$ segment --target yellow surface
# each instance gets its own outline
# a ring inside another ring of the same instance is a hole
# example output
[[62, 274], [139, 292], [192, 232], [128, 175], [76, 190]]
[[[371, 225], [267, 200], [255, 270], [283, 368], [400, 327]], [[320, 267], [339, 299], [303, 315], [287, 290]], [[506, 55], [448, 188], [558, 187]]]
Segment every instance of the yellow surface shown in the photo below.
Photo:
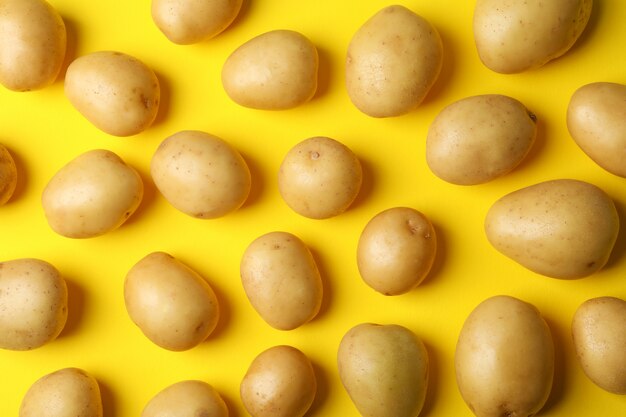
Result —
[[[375, 0], [351, 2], [327, 1], [248, 0], [234, 25], [218, 37], [193, 46], [172, 45], [152, 24], [149, 1], [101, 1], [51, 0], [68, 25], [71, 58], [99, 50], [117, 50], [134, 55], [154, 69], [162, 83], [163, 101], [157, 122], [149, 130], [128, 139], [109, 136], [88, 123], [64, 98], [62, 79], [44, 90], [19, 94], [0, 87], [0, 139], [17, 159], [20, 178], [17, 192], [7, 205], [0, 207], [0, 259], [37, 257], [54, 264], [68, 281], [70, 292], [69, 322], [58, 340], [29, 352], [0, 351], [0, 416], [16, 416], [23, 394], [36, 379], [61, 367], [78, 366], [94, 375], [102, 387], [105, 417], [137, 417], [148, 400], [165, 386], [184, 379], [202, 379], [213, 385], [224, 396], [232, 416], [247, 416], [238, 396], [239, 383], [252, 359], [263, 350], [277, 344], [291, 344], [310, 356], [318, 375], [319, 391], [309, 416], [358, 416], [337, 376], [335, 358], [339, 340], [349, 328], [361, 322], [396, 323], [410, 328], [425, 342], [431, 359], [431, 378], [423, 416], [472, 416], [456, 389], [453, 362], [456, 339], [465, 318], [480, 301], [495, 294], [509, 294], [533, 303], [543, 313], [553, 332], [556, 349], [556, 374], [552, 395], [541, 414], [547, 416], [601, 415], [614, 416], [626, 414], [626, 397], [606, 393], [587, 380], [575, 359], [570, 334], [570, 320], [577, 306], [589, 297], [611, 295], [626, 298], [624, 275], [626, 242], [622, 231], [608, 266], [595, 276], [576, 281], [562, 281], [533, 274], [496, 252], [488, 243], [483, 232], [483, 218], [490, 205], [505, 193], [543, 180], [568, 177], [586, 180], [600, 186], [615, 199], [622, 219], [626, 205], [625, 181], [597, 167], [572, 141], [565, 126], [565, 108], [574, 89], [593, 81], [626, 82], [626, 1], [598, 0], [585, 34], [568, 54], [540, 69], [512, 76], [492, 73], [477, 58], [471, 28], [472, 0], [399, 1], [432, 22], [444, 38], [445, 60], [441, 77], [423, 105], [407, 116], [378, 120], [361, 114], [349, 101], [344, 86], [344, 59], [349, 39], [365, 20], [390, 2]], [[488, 184], [465, 187], [443, 183], [428, 170], [423, 152], [428, 125], [444, 106], [467, 95], [502, 92], [520, 100], [539, 116], [539, 137], [530, 155], [516, 171]], [[187, 352], [169, 352], [151, 343], [127, 317], [123, 300], [123, 280], [128, 269], [143, 256], [155, 250], [167, 251], [201, 273], [216, 290], [224, 313], [215, 334], [199, 346]], [[224, 138], [242, 152], [253, 173], [253, 190], [245, 206], [235, 213], [216, 220], [197, 220], [175, 210], [160, 196], [149, 176], [149, 160], [162, 139], [182, 129], [200, 129]], [[76, 241], [55, 234], [46, 223], [40, 203], [41, 190], [58, 169], [81, 152], [96, 148], [111, 149], [141, 172], [147, 192], [139, 210], [118, 230], [97, 238]], [[221, 87], [220, 72], [224, 60], [238, 46], [255, 35], [274, 29], [295, 29], [310, 38], [320, 52], [320, 89], [312, 101], [294, 110], [271, 112], [243, 108], [230, 101]], [[322, 310], [316, 320], [290, 332], [276, 331], [263, 322], [248, 303], [239, 279], [239, 260], [245, 248], [257, 236], [275, 230], [290, 231], [311, 247], [323, 274], [325, 294]], [[399, 205], [413, 206], [434, 222], [440, 241], [437, 263], [425, 283], [406, 295], [384, 298], [362, 283], [355, 263], [356, 242], [365, 223], [380, 210]], [[275, 177], [283, 155], [299, 141], [315, 135], [330, 136], [348, 145], [361, 159], [365, 172], [365, 184], [356, 204], [344, 214], [328, 220], [310, 220], [293, 213], [280, 198]]]

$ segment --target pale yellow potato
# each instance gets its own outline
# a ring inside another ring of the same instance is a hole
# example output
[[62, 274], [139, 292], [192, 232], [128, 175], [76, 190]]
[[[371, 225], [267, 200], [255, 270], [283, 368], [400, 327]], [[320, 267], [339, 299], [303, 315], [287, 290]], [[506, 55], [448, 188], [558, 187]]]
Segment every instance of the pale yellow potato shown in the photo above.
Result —
[[40, 89], [52, 84], [58, 77], [66, 54], [67, 40], [66, 28], [63, 19], [55, 8], [44, 0], [0, 0], [0, 84], [11, 90], [18, 91], [26, 91]]
[[208, 282], [194, 270], [169, 254], [162, 252], [153, 252], [143, 258], [130, 269], [126, 276], [124, 284], [124, 299], [128, 315], [147, 338], [160, 347], [173, 351], [189, 350], [204, 341], [216, 328], [220, 314], [217, 297]]
[[98, 51], [76, 58], [68, 67], [64, 83], [65, 95], [73, 106], [90, 122], [102, 131], [115, 136], [129, 136], [138, 134], [151, 126], [157, 116], [160, 100], [160, 86], [157, 76], [150, 68], [136, 58], [126, 54], [114, 51]]
[[626, 85], [622, 84], [606, 82], [595, 82], [581, 87], [575, 91], [570, 100], [567, 111], [567, 126], [571, 136], [581, 149], [594, 161], [601, 167], [614, 174], [626, 178]]
[[299, 350], [291, 346], [282, 345], [270, 348], [260, 353], [251, 363], [240, 385], [240, 395], [243, 405], [252, 417], [300, 417], [304, 416], [312, 404], [317, 390], [317, 383], [312, 364], [306, 355]]
[[82, 369], [74, 368], [64, 368], [46, 375], [37, 380], [28, 390], [23, 398], [19, 411], [19, 417], [103, 417], [103, 408], [101, 394], [97, 380]]
[[141, 413], [141, 417], [229, 417], [228, 409], [224, 401], [215, 388], [205, 382], [196, 380], [187, 380], [172, 384], [156, 394], [146, 405]]
[[0, 205], [5, 204], [10, 199], [14, 192], [17, 184], [17, 168], [13, 158], [7, 148], [0, 143]]
[[152, 0], [151, 7], [151, 15], [154, 22], [159, 29], [168, 39], [174, 43], [183, 45], [197, 43], [214, 37], [223, 31], [234, 21], [242, 6], [243, 0]]
[[278, 186], [280, 194], [289, 207], [299, 214], [308, 218], [323, 219], [336, 216], [346, 211], [356, 198], [362, 185], [362, 167], [357, 157], [348, 147], [333, 139], [325, 137], [313, 137], [300, 142], [290, 149], [282, 161], [278, 175]]
[[500, 0], [476, 0], [473, 17], [473, 31], [478, 55], [485, 66], [498, 73], [517, 73], [540, 67], [550, 61], [563, 55], [572, 47], [583, 31], [590, 17], [593, 4], [593, 0], [513, 0], [504, 2]]
[[533, 272], [551, 277], [563, 279], [574, 279], [586, 277], [600, 271], [608, 260], [618, 235], [619, 227], [619, 218], [614, 202], [605, 192], [596, 186], [583, 181], [570, 179], [558, 179], [535, 184], [512, 192], [501, 198], [493, 204], [486, 215], [485, 224], [486, 236], [495, 249]]
[[337, 359], [339, 375], [343, 385], [360, 414], [366, 417], [417, 417], [424, 405], [429, 379], [429, 358], [423, 342], [411, 331], [403, 326], [364, 323], [351, 328], [343, 337], [338, 348]]
[[482, 302], [473, 310], [464, 323], [458, 338], [455, 354], [456, 379], [461, 395], [472, 412], [478, 417], [533, 416], [543, 407], [551, 391], [554, 373], [554, 347], [550, 329], [536, 308], [532, 305], [513, 297], [501, 295], [489, 298]]
[[60, 275], [57, 269], [46, 261], [36, 259], [26, 258], [0, 262], [0, 348], [14, 350], [28, 350], [43, 346], [56, 338], [65, 326], [68, 314], [68, 294], [66, 282]]
[[44, 189], [42, 195], [42, 204], [45, 216], [51, 228], [60, 235], [72, 238], [88, 238], [98, 236], [117, 229], [135, 212], [143, 197], [143, 182], [135, 169], [125, 163], [121, 158], [111, 151], [98, 149], [83, 153], [65, 165], [53, 176]]
[[572, 334], [574, 346], [579, 361], [585, 374], [598, 386], [611, 393], [626, 395], [626, 301], [615, 297], [605, 296], [590, 299], [581, 304], [575, 312], [572, 322]]
[[181, 131], [165, 139], [156, 150], [151, 161], [151, 174], [156, 186], [170, 204], [180, 211], [197, 218], [217, 218], [237, 210], [247, 199], [251, 186], [251, 174], [245, 161], [236, 149], [220, 138], [200, 131]]
[[360, 235], [357, 248], [357, 264], [361, 277], [368, 286], [385, 295], [397, 295], [406, 293], [420, 284], [428, 274], [434, 262], [437, 249], [437, 242], [435, 229], [429, 219], [422, 213], [412, 208], [404, 207], [395, 207], [383, 211], [374, 216], [367, 224]]
[[401, 5], [392, 5], [382, 9], [364, 23], [355, 33], [348, 46], [345, 75], [347, 92], [353, 104], [362, 112], [373, 117], [389, 117], [398, 116], [409, 112], [420, 105], [438, 78], [443, 62], [443, 46], [438, 31], [430, 22]]
[[323, 294], [323, 288], [320, 273], [311, 252], [297, 236], [286, 232], [271, 232], [256, 239], [245, 249], [240, 265], [240, 271], [243, 288], [252, 306], [266, 323], [279, 330], [293, 330], [314, 318], [320, 310]]
[[536, 118], [522, 103], [510, 97], [496, 94], [490, 94], [464, 98], [445, 107], [435, 118], [428, 130], [426, 145], [426, 160], [429, 167], [436, 176], [445, 181], [459, 185], [474, 185], [491, 181], [513, 170], [524, 158], [530, 150], [535, 140], [537, 131]]
[[241, 45], [228, 57], [223, 66], [221, 76], [223, 87], [228, 96], [239, 105], [251, 108], [269, 110], [281, 110], [293, 108], [302, 105], [311, 99], [317, 90], [319, 58], [315, 45], [301, 33], [289, 30], [274, 30], [257, 36]]

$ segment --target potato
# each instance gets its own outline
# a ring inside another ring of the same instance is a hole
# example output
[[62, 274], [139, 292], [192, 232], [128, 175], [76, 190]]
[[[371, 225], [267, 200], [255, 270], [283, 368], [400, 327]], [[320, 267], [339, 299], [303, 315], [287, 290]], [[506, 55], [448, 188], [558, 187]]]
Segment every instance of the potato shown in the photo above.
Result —
[[114, 51], [98, 51], [75, 59], [68, 67], [64, 83], [65, 95], [73, 106], [90, 122], [102, 131], [115, 136], [129, 136], [138, 134], [150, 127], [157, 115], [160, 101], [160, 87], [158, 79], [154, 72], [142, 62], [129, 55]]
[[22, 401], [19, 411], [19, 417], [102, 417], [104, 413], [99, 385], [95, 378], [83, 370], [76, 368], [64, 368], [46, 375], [39, 379], [28, 389]]
[[26, 258], [0, 262], [0, 348], [14, 350], [28, 350], [43, 346], [56, 338], [61, 332], [65, 325], [68, 314], [68, 293], [66, 283], [55, 267], [43, 260]]
[[238, 209], [247, 199], [251, 186], [251, 176], [248, 166], [236, 149], [222, 139], [204, 132], [194, 131], [181, 131], [165, 139], [159, 146], [151, 159], [151, 174], [156, 186], [170, 204], [184, 213], [197, 218], [215, 218], [223, 216]]
[[42, 195], [42, 206], [49, 225], [55, 232], [63, 236], [73, 238], [88, 238], [98, 236], [116, 229], [120, 226], [135, 212], [143, 197], [143, 183], [138, 173], [113, 152], [107, 150], [96, 149], [84, 153], [69, 162], [56, 173], [44, 188]]
[[575, 91], [570, 100], [567, 110], [567, 126], [571, 136], [581, 149], [594, 161], [601, 167], [614, 174], [626, 178], [626, 116], [626, 85], [607, 82], [595, 82], [581, 87]]
[[219, 307], [217, 298], [212, 288], [198, 273], [169, 254], [162, 252], [153, 252], [143, 258], [132, 267], [127, 274], [124, 284], [124, 299], [128, 315], [148, 339], [162, 348], [173, 351], [189, 350], [204, 341], [214, 330], [219, 320]]
[[278, 175], [278, 186], [280, 194], [289, 207], [302, 216], [315, 219], [323, 219], [336, 216], [344, 212], [353, 202], [359, 193], [362, 182], [362, 167], [357, 157], [348, 147], [333, 139], [325, 137], [313, 137], [300, 142], [290, 149], [282, 161]]
[[389, 117], [398, 116], [409, 112], [420, 105], [438, 78], [443, 62], [443, 45], [438, 32], [428, 21], [403, 6], [393, 5], [381, 10], [364, 23], [355, 33], [348, 46], [345, 75], [347, 93], [353, 104], [362, 112], [373, 117]]
[[584, 372], [596, 385], [609, 392], [622, 395], [626, 394], [626, 301], [620, 298], [605, 296], [590, 299], [582, 303], [575, 312], [572, 322], [572, 335], [576, 354]]
[[619, 221], [617, 210], [612, 200], [606, 193], [596, 186], [583, 181], [568, 179], [558, 179], [532, 185], [506, 195], [494, 203], [488, 212], [485, 221], [485, 232], [490, 243], [500, 252], [530, 270], [546, 276], [563, 279], [574, 279], [586, 277], [599, 271], [607, 262], [618, 235]]
[[517, 73], [540, 67], [550, 61], [563, 55], [572, 47], [583, 31], [590, 17], [593, 0], [553, 0], [549, 1], [533, 0], [513, 0], [504, 3], [500, 0], [477, 0], [474, 10], [473, 21], [473, 32], [479, 57], [486, 67], [498, 73]]
[[272, 110], [281, 110], [293, 108], [303, 104], [310, 100], [316, 93], [319, 61], [317, 49], [311, 41], [298, 32], [287, 30], [274, 30], [260, 35], [248, 41], [235, 50], [225, 61], [221, 75], [223, 87], [228, 96], [239, 105], [255, 109]]
[[451, 183], [461, 185], [471, 185], [483, 183], [493, 180], [511, 171], [520, 163], [530, 150], [535, 140], [537, 130], [536, 116], [517, 100], [503, 95], [490, 94], [464, 98], [445, 107], [435, 118], [428, 130], [426, 145], [426, 161], [432, 172], [439, 178]]
[[337, 361], [341, 382], [361, 415], [365, 417], [417, 417], [423, 406], [428, 386], [429, 374], [429, 361], [428, 354], [422, 341], [412, 332], [406, 328], [398, 325], [383, 325], [364, 323], [351, 328], [343, 337], [338, 348]]
[[0, 5], [0, 84], [13, 91], [26, 91], [40, 89], [52, 84], [57, 78], [61, 70], [66, 53], [67, 39], [66, 27], [62, 18], [54, 7], [44, 0], [1, 0]]
[[405, 293], [419, 285], [428, 274], [435, 260], [437, 245], [436, 233], [434, 227], [426, 216], [413, 208], [403, 207], [395, 207], [380, 212], [369, 221], [360, 235], [357, 248], [357, 263], [360, 274], [365, 283], [375, 290], [385, 295], [397, 295]]
[[551, 390], [554, 372], [554, 349], [552, 337], [549, 328], [537, 309], [533, 305], [510, 296], [501, 295], [489, 298], [480, 303], [470, 314], [463, 325], [456, 345], [455, 360], [456, 379], [461, 394], [471, 411], [478, 417], [531, 416], [538, 412], [544, 405]]
[[141, 417], [228, 417], [228, 409], [224, 401], [218, 392], [210, 385], [202, 381], [192, 380], [186, 380], [170, 385], [158, 393], [147, 403], [142, 412]]
[[240, 385], [240, 395], [243, 405], [252, 417], [303, 417], [312, 404], [317, 390], [317, 384], [312, 364], [305, 354], [293, 347], [283, 345], [270, 348], [260, 353], [251, 363]]
[[0, 143], [0, 205], [6, 204], [11, 197], [16, 189], [17, 181], [17, 169], [13, 158], [7, 148]]
[[312, 254], [303, 242], [295, 235], [285, 232], [271, 232], [256, 239], [247, 247], [242, 257], [240, 268], [241, 277], [244, 290], [252, 306], [266, 323], [279, 330], [291, 330], [304, 324], [316, 316], [321, 306], [323, 290], [320, 274]]
[[172, 42], [178, 44], [191, 44], [215, 37], [229, 26], [237, 16], [244, 0], [152, 0], [151, 7], [152, 19], [161, 32]]

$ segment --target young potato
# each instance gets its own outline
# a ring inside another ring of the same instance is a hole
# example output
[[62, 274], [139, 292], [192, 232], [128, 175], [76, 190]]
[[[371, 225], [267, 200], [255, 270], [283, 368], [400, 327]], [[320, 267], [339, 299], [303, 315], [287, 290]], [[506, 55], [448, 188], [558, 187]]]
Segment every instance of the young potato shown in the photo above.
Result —
[[572, 335], [575, 349], [579, 361], [585, 374], [597, 385], [608, 392], [625, 395], [626, 391], [626, 301], [620, 298], [604, 296], [590, 299], [581, 304], [575, 313], [572, 322]]
[[114, 230], [120, 226], [135, 212], [143, 197], [143, 183], [138, 173], [113, 152], [106, 150], [92, 150], [80, 155], [61, 168], [52, 178], [43, 190], [42, 205], [47, 220], [51, 228], [60, 235], [72, 238], [88, 238], [98, 236]]
[[60, 275], [56, 268], [43, 260], [26, 258], [0, 262], [0, 348], [14, 350], [28, 350], [43, 346], [55, 339], [61, 332], [65, 325], [68, 314], [68, 294], [66, 282]]
[[280, 194], [289, 207], [302, 216], [315, 219], [323, 219], [336, 216], [344, 212], [353, 202], [359, 193], [362, 182], [362, 167], [357, 157], [348, 147], [333, 139], [325, 137], [313, 137], [300, 142], [289, 151], [283, 160], [278, 175], [278, 185]]
[[429, 357], [424, 345], [420, 339], [407, 328], [397, 325], [383, 325], [364, 323], [351, 328], [343, 337], [338, 348], [337, 360], [339, 375], [343, 385], [361, 415], [365, 417], [417, 417], [424, 405], [429, 379]]
[[251, 304], [265, 322], [278, 330], [292, 330], [306, 323], [316, 316], [321, 306], [323, 291], [321, 276], [311, 252], [299, 238], [287, 232], [271, 232], [256, 239], [247, 247], [242, 257], [240, 268], [241, 277], [244, 290]]
[[223, 67], [221, 76], [223, 86], [228, 96], [239, 105], [255, 109], [274, 110], [281, 110], [293, 108], [303, 104], [310, 100], [316, 92], [319, 60], [317, 49], [311, 41], [298, 32], [287, 30], [274, 30], [260, 35], [248, 41], [235, 50], [227, 59]]
[[131, 319], [148, 339], [162, 348], [173, 351], [189, 350], [204, 341], [214, 330], [219, 320], [219, 307], [217, 298], [212, 288], [198, 273], [167, 253], [161, 252], [153, 252], [142, 259], [128, 271], [124, 284], [124, 298], [127, 311]]
[[565, 279], [574, 279], [586, 277], [599, 271], [607, 262], [618, 235], [619, 219], [616, 208], [611, 198], [603, 191], [594, 185], [582, 181], [570, 179], [559, 179], [532, 185], [506, 195], [494, 203], [487, 213], [485, 221], [485, 232], [490, 243], [500, 252], [533, 272], [550, 277]]
[[385, 295], [397, 295], [406, 293], [420, 284], [430, 271], [436, 257], [437, 242], [435, 230], [428, 218], [423, 214], [415, 209], [404, 207], [395, 207], [381, 212], [372, 218], [365, 227], [360, 236], [357, 248], [357, 263], [360, 274], [365, 283], [375, 290]]
[[392, 117], [407, 113], [419, 106], [438, 78], [443, 62], [443, 45], [438, 32], [428, 21], [403, 6], [393, 5], [381, 10], [363, 24], [354, 35], [348, 47], [346, 62], [346, 88], [352, 102], [362, 112], [373, 117]]
[[169, 386], [158, 393], [148, 402], [142, 412], [141, 417], [228, 417], [228, 409], [224, 401], [218, 392], [210, 385], [202, 381], [192, 380], [185, 380]]
[[537, 309], [532, 305], [513, 297], [501, 295], [489, 298], [478, 305], [470, 314], [463, 325], [457, 343], [455, 355], [455, 365], [457, 384], [463, 398], [472, 412], [478, 417], [533, 416], [544, 406], [552, 387], [554, 371], [554, 349], [552, 337], [549, 328]]
[[154, 23], [168, 39], [174, 43], [183, 45], [196, 43], [214, 37], [223, 31], [234, 21], [242, 6], [243, 0], [152, 0], [151, 7], [151, 13]]
[[17, 184], [17, 169], [13, 158], [7, 148], [0, 143], [0, 205], [6, 204], [13, 194]]
[[93, 376], [81, 369], [75, 368], [64, 368], [44, 376], [35, 382], [27, 391], [22, 401], [19, 411], [19, 417], [103, 417], [102, 399], [98, 383]]
[[282, 345], [269, 348], [258, 355], [251, 363], [240, 385], [240, 396], [244, 406], [252, 417], [300, 417], [304, 416], [312, 404], [317, 390], [317, 383], [312, 365], [306, 355], [294, 347]]
[[570, 100], [567, 111], [567, 126], [573, 139], [586, 154], [601, 167], [618, 176], [626, 178], [626, 85], [607, 82], [595, 82], [581, 87], [575, 91]]
[[158, 111], [160, 99], [160, 88], [158, 78], [150, 68], [134, 57], [116, 51], [99, 51], [77, 58], [68, 67], [64, 83], [65, 95], [73, 106], [90, 122], [102, 131], [115, 136], [128, 136], [135, 135], [147, 129], [153, 123]]
[[521, 102], [503, 95], [492, 94], [468, 97], [455, 102], [445, 107], [437, 116], [429, 128], [426, 145], [426, 160], [431, 171], [439, 178], [451, 183], [461, 185], [472, 185], [484, 183], [495, 179], [511, 171], [520, 163], [530, 150], [535, 140], [537, 131], [536, 118]]
[[236, 210], [244, 203], [249, 194], [251, 186], [251, 176], [248, 166], [236, 149], [222, 139], [204, 132], [194, 131], [181, 131], [167, 138], [159, 146], [151, 159], [151, 174], [156, 186], [170, 204], [179, 210], [193, 217], [206, 219], [220, 217]]
[[65, 57], [67, 42], [66, 27], [59, 13], [47, 2], [43, 0], [1, 0], [0, 5], [0, 83], [10, 90], [17, 91], [26, 91], [40, 89], [52, 84], [58, 77]]
[[504, 2], [500, 0], [476, 0], [473, 18], [473, 32], [479, 57], [486, 67], [498, 73], [517, 73], [540, 67], [550, 61], [563, 55], [572, 47], [583, 31], [590, 17], [593, 0], [515, 0]]

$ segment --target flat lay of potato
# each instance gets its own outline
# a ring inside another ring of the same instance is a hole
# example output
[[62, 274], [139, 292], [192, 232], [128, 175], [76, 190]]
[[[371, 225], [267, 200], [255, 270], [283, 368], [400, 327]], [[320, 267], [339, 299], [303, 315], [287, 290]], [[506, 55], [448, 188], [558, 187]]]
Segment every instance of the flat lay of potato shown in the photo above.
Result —
[[228, 409], [223, 399], [214, 387], [205, 382], [197, 380], [185, 380], [173, 384], [160, 391], [151, 398], [142, 411], [141, 417], [229, 417]]

